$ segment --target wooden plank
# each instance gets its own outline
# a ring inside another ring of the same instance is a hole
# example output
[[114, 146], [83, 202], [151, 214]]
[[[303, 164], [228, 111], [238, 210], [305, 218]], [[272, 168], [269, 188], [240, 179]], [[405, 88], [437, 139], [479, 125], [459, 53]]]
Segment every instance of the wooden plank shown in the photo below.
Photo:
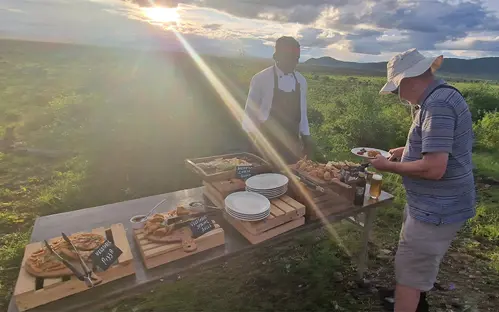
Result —
[[285, 213], [290, 213], [295, 211], [295, 209], [283, 201], [279, 199], [275, 199], [271, 201], [272, 203]]
[[[23, 294], [16, 297], [16, 302], [19, 311], [25, 311], [69, 296], [89, 289], [84, 282], [79, 281], [74, 275], [70, 280], [64, 282], [55, 287], [44, 288], [31, 293]], [[114, 266], [104, 272], [97, 273], [103, 280], [102, 284], [95, 287], [98, 287], [126, 276], [134, 274], [134, 270], [133, 263], [129, 263], [123, 266]]]
[[[353, 208], [353, 204], [345, 200], [341, 201], [335, 200], [319, 203], [316, 208], [320, 210], [322, 214], [326, 217], [335, 214], [340, 213]], [[306, 215], [310, 220], [314, 220], [318, 219], [318, 215], [313, 208], [307, 207], [307, 211]]]
[[216, 232], [215, 235], [210, 235], [205, 238], [202, 244], [198, 245], [196, 252], [186, 254], [182, 249], [177, 249], [173, 251], [148, 259], [145, 263], [146, 268], [150, 269], [162, 265], [178, 260], [191, 255], [209, 250], [216, 247], [222, 247], [225, 243], [224, 231], [221, 228], [220, 231]]
[[[224, 209], [224, 201], [217, 197], [216, 194], [212, 193], [208, 191], [203, 194], [216, 206], [222, 209]], [[206, 189], [209, 190], [209, 188]]]
[[220, 192], [211, 184], [207, 182], [204, 181], [203, 183], [205, 187], [204, 195], [205, 194], [208, 198], [208, 195], [210, 195], [209, 199], [213, 201], [212, 198], [214, 198], [217, 204], [217, 206], [223, 208], [224, 206], [224, 198]]
[[335, 197], [330, 194], [323, 194], [322, 196], [315, 198], [314, 199], [314, 203], [318, 204], [324, 202], [328, 201], [334, 198]]
[[[185, 253], [182, 249], [182, 243], [176, 243], [174, 244], [167, 244], [157, 248], [145, 251], [144, 250], [144, 254], [147, 258], [151, 258], [163, 254], [167, 254], [170, 252], [177, 250], [182, 250], [185, 254], [185, 256], [191, 255], [199, 252], [198, 250], [189, 253]], [[211, 236], [219, 234], [224, 232], [222, 228], [217, 228], [196, 239], [195, 240], [198, 249], [201, 248], [205, 240]]]
[[306, 208], [305, 207], [302, 203], [299, 202], [287, 195], [285, 195], [280, 198], [280, 199], [287, 203], [287, 204], [291, 206], [295, 209], [297, 210], [302, 209]]
[[36, 251], [42, 247], [41, 241], [36, 243], [29, 244], [25, 247], [25, 251], [23, 259], [21, 263], [21, 267], [19, 275], [16, 284], [14, 292], [14, 296], [21, 294], [35, 291], [35, 278], [28, 273], [26, 271], [24, 267], [27, 260], [32, 253]]
[[123, 224], [119, 223], [120, 224], [115, 224], [111, 225], [111, 231], [113, 236], [114, 244], [123, 252], [118, 259], [119, 264], [124, 264], [132, 261], [133, 257], [131, 250], [130, 245], [126, 236], [126, 232], [124, 228]]
[[244, 228], [250, 233], [254, 235], [257, 235], [264, 232], [280, 226], [286, 223], [294, 220], [304, 216], [305, 214], [305, 209], [303, 209], [294, 211], [275, 218], [257, 222], [247, 222], [236, 220], [234, 221], [241, 223]]
[[53, 287], [63, 282], [62, 278], [44, 278], [43, 281], [43, 288], [46, 288]]
[[94, 230], [93, 228], [92, 233], [102, 235], [105, 239], [106, 237], [106, 229], [104, 227], [100, 227], [95, 229]]
[[232, 225], [252, 244], [257, 244], [277, 236], [281, 234], [303, 225], [305, 222], [305, 218], [303, 217], [286, 223], [278, 227], [273, 228], [268, 231], [255, 235], [250, 233], [243, 227], [241, 223], [229, 216], [225, 214], [226, 220]]
[[[141, 244], [139, 248], [142, 248], [144, 252], [144, 256], [147, 258], [153, 257], [159, 254], [166, 253], [178, 249], [182, 247], [182, 243], [165, 244], [167, 243], [155, 243], [145, 239], [146, 244]], [[212, 234], [216, 230], [221, 229], [218, 224], [214, 223], [215, 230], [211, 231], [195, 239], [196, 243], [199, 241], [201, 242], [208, 236]], [[148, 248], [143, 248], [146, 247]]]
[[271, 207], [270, 210], [271, 214], [275, 216], [276, 217], [281, 216], [285, 214], [285, 212], [284, 212], [278, 208], [278, 207], [271, 203]]
[[219, 181], [211, 183], [211, 184], [221, 195], [224, 199], [230, 194], [236, 192], [245, 190], [245, 182], [239, 179], [232, 179], [228, 181]]

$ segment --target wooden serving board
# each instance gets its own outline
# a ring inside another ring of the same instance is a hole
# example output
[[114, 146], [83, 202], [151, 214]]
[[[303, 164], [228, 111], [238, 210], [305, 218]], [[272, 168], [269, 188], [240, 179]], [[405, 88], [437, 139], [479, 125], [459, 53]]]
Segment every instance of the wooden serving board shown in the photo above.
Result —
[[224, 230], [217, 224], [214, 222], [215, 229], [193, 240], [197, 246], [196, 250], [189, 252], [184, 251], [181, 242], [173, 243], [158, 243], [148, 240], [143, 229], [138, 229], [134, 230], [134, 237], [139, 249], [145, 265], [149, 269], [172, 262], [191, 255], [225, 244]]
[[[224, 218], [245, 237], [253, 244], [256, 244], [281, 234], [304, 224], [305, 206], [287, 195], [285, 195], [280, 198], [271, 200], [271, 212], [269, 217], [262, 221], [252, 222], [237, 220], [224, 213]], [[218, 192], [216, 187], [206, 182], [205, 195], [218, 207], [224, 210], [224, 202], [221, 192]]]
[[295, 198], [300, 202], [304, 203], [306, 207], [306, 217], [310, 220], [317, 220], [320, 216], [318, 209], [322, 215], [326, 217], [336, 213], [340, 213], [346, 210], [353, 208], [353, 200], [332, 192], [328, 192], [327, 194], [314, 190], [310, 190], [306, 185], [302, 184], [300, 189], [290, 185], [290, 190]]
[[295, 170], [310, 181], [324, 188], [328, 188], [336, 193], [341, 196], [352, 202], [354, 201], [355, 193], [355, 184], [347, 184], [342, 182], [338, 180], [333, 180], [329, 182], [326, 181], [317, 177], [312, 176], [305, 172], [297, 169], [296, 164], [288, 166], [291, 170]]
[[[26, 261], [31, 254], [43, 246], [43, 242], [36, 242], [26, 246], [19, 275], [13, 295], [19, 311], [24, 311], [58, 300], [84, 291], [89, 289], [84, 282], [80, 281], [74, 276], [66, 278], [36, 278], [26, 272], [24, 267]], [[117, 263], [113, 264], [109, 269], [103, 272], [95, 272], [103, 280], [101, 284], [94, 287], [96, 287], [136, 273], [132, 262], [133, 257], [123, 224], [114, 224], [107, 228], [96, 228], [90, 232], [101, 234], [116, 245], [123, 252], [118, 259]], [[60, 239], [60, 237], [49, 240], [51, 241]], [[80, 268], [78, 264], [77, 268]]]

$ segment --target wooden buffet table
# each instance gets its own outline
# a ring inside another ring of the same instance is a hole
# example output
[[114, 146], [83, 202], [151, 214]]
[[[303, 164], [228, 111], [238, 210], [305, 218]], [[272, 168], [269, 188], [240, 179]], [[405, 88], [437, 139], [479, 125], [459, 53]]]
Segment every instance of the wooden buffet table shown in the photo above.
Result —
[[[202, 187], [128, 201], [36, 218], [30, 242], [37, 242], [59, 236], [61, 232], [74, 233], [100, 227], [106, 227], [112, 224], [121, 223], [125, 225], [126, 233], [133, 256], [133, 264], [136, 274], [123, 278], [119, 282], [106, 284], [59, 300], [33, 309], [28, 311], [41, 312], [56, 311], [61, 312], [80, 311], [84, 310], [95, 311], [100, 307], [133, 295], [137, 295], [165, 281], [174, 281], [178, 276], [188, 274], [189, 270], [200, 265], [222, 261], [239, 254], [265, 245], [281, 243], [298, 235], [320, 227], [324, 224], [319, 220], [307, 221], [304, 225], [259, 244], [253, 245], [228, 223], [222, 216], [215, 218], [216, 222], [221, 225], [225, 232], [225, 245], [190, 256], [168, 264], [151, 269], [146, 269], [144, 265], [135, 241], [129, 221], [132, 216], [139, 214], [145, 214], [158, 202], [164, 198], [168, 199], [157, 211], [164, 212], [177, 206], [195, 201], [205, 201], [203, 194], [204, 188]], [[355, 220], [351, 217], [364, 213], [365, 217], [363, 222], [354, 222], [363, 227], [362, 247], [358, 261], [358, 275], [361, 279], [367, 268], [369, 235], [374, 221], [376, 208], [391, 201], [393, 196], [383, 191], [381, 197], [376, 200], [366, 197], [364, 207], [355, 207], [346, 211], [328, 216], [329, 222], [338, 222], [342, 220]], [[12, 298], [7, 312], [19, 312]], [[365, 194], [370, 194], [368, 188]]]

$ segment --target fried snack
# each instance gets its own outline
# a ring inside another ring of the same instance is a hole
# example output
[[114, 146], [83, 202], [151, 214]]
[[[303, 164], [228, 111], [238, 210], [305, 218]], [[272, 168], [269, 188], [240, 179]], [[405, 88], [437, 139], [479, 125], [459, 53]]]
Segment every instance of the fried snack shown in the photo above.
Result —
[[182, 216], [191, 214], [190, 213], [190, 211], [182, 206], [178, 206], [176, 209], [177, 216]]
[[382, 154], [378, 151], [373, 150], [369, 150], [367, 153], [368, 157], [374, 158], [378, 155], [380, 155]]
[[144, 231], [146, 234], [147, 235], [151, 235], [157, 230], [161, 227], [161, 225], [165, 220], [165, 216], [164, 216], [161, 214], [155, 214], [148, 220], [146, 222], [144, 226]]
[[304, 158], [299, 160], [296, 164], [296, 169], [303, 172], [307, 173], [309, 176], [318, 178], [327, 182], [335, 181], [340, 179], [342, 169], [349, 169], [354, 167], [358, 167], [361, 165], [359, 164], [348, 161], [330, 161], [326, 164], [321, 164]]

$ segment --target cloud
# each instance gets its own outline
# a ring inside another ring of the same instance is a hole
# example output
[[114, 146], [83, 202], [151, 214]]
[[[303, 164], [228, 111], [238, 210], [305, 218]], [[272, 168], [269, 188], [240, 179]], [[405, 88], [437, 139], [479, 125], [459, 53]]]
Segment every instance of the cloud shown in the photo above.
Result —
[[337, 42], [342, 39], [342, 35], [335, 32], [317, 28], [308, 27], [304, 27], [299, 29], [296, 36], [302, 46], [307, 47], [317, 47], [321, 48], [326, 47], [332, 44]]
[[[462, 2], [453, 4], [449, 2], [429, 1], [423, 1], [417, 2], [413, 1], [379, 0], [377, 1], [367, 1], [361, 4], [339, 8], [331, 7], [322, 12], [316, 23], [320, 27], [336, 29], [345, 33], [345, 39], [351, 52], [379, 55], [383, 52], [397, 52], [415, 47], [422, 50], [432, 50], [440, 43], [459, 40], [468, 37], [469, 33], [488, 30], [493, 31], [499, 31], [499, 18], [487, 9], [482, 1]], [[402, 35], [397, 40], [383, 41], [380, 35], [397, 29]], [[486, 48], [490, 50], [497, 48], [493, 42], [476, 43], [476, 47]], [[363, 25], [371, 28], [372, 32], [357, 33], [358, 25]]]

